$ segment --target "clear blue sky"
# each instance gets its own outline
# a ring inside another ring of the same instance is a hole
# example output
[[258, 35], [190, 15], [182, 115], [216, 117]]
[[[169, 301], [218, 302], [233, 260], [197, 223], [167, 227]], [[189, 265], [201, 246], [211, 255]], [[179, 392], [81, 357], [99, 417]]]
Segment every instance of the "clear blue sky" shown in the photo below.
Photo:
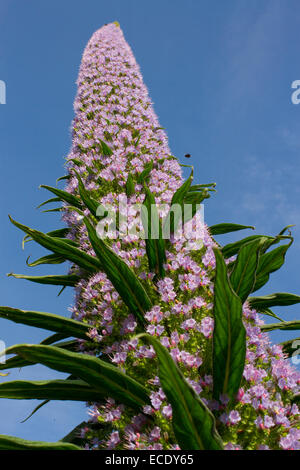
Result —
[[[8, 222], [7, 214], [32, 227], [47, 231], [61, 226], [58, 215], [41, 213], [34, 208], [47, 197], [47, 192], [37, 189], [40, 184], [55, 185], [56, 178], [64, 174], [64, 157], [70, 149], [70, 126], [73, 115], [73, 102], [76, 90], [75, 83], [83, 50], [92, 33], [105, 23], [118, 20], [139, 63], [162, 126], [166, 128], [173, 154], [183, 160], [184, 153], [191, 153], [198, 183], [217, 182], [218, 193], [205, 204], [205, 218], [209, 225], [222, 222], [233, 222], [256, 226], [258, 233], [277, 234], [286, 224], [294, 224], [295, 243], [289, 251], [285, 266], [273, 276], [263, 293], [282, 292], [300, 293], [299, 270], [300, 244], [300, 164], [300, 107], [291, 103], [291, 82], [300, 79], [299, 41], [300, 37], [300, 3], [296, 0], [226, 0], [153, 0], [149, 2], [138, 0], [84, 0], [44, 0], [0, 0], [0, 78], [7, 84], [7, 105], [0, 105], [0, 153], [1, 157], [0, 304], [67, 315], [73, 299], [71, 289], [57, 299], [58, 288], [38, 285], [5, 277], [7, 272], [39, 274], [57, 273], [57, 268], [26, 268], [25, 261], [28, 255], [35, 257], [45, 252], [29, 243], [24, 253], [21, 248], [22, 234]], [[16, 435], [23, 438], [56, 441], [87, 416], [85, 406], [62, 402], [50, 403], [24, 424], [20, 424], [37, 402], [0, 400], [0, 433]], [[23, 342], [39, 342], [48, 333], [0, 320], [0, 338], [8, 345]], [[40, 366], [10, 373], [10, 379], [32, 379], [51, 378], [58, 375]], [[299, 318], [297, 305], [281, 311], [285, 319]], [[223, 242], [251, 234], [246, 232], [223, 237]], [[271, 336], [278, 342], [294, 335], [278, 333]]]

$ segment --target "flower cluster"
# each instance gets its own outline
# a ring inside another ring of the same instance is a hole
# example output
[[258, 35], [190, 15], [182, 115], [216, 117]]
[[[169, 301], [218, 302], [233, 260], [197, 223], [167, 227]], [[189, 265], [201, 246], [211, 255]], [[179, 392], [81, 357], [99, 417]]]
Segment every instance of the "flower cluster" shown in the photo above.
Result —
[[[153, 284], [154, 273], [149, 273], [144, 240], [131, 234], [109, 241], [111, 249], [132, 268], [153, 301], [153, 307], [146, 314], [147, 325], [146, 331], [160, 340], [161, 344], [166, 347], [191, 386], [212, 411], [215, 417], [218, 431], [223, 439], [226, 449], [300, 449], [299, 408], [289, 400], [299, 389], [300, 376], [288, 363], [279, 347], [271, 346], [267, 335], [260, 331], [261, 320], [255, 311], [244, 305], [243, 319], [247, 333], [247, 353], [245, 369], [236, 404], [230, 408], [228, 397], [222, 395], [218, 401], [212, 399], [212, 379], [211, 352], [214, 323], [213, 314], [213, 277], [215, 266], [213, 247], [215, 243], [204, 223], [198, 231], [203, 244], [200, 249], [192, 249], [185, 237], [172, 239], [166, 252], [165, 277]], [[113, 23], [103, 27], [93, 35], [84, 52], [78, 80], [78, 91], [74, 106], [76, 115], [73, 124], [72, 147], [68, 157], [69, 178], [67, 192], [78, 194], [78, 183], [74, 170], [78, 172], [92, 197], [104, 205], [108, 203], [117, 208], [118, 197], [126, 197], [126, 183], [130, 174], [134, 183], [134, 193], [129, 198], [129, 204], [142, 203], [145, 197], [143, 184], [137, 179], [152, 161], [151, 170], [147, 176], [147, 185], [157, 204], [170, 203], [173, 194], [182, 184], [181, 168], [177, 160], [171, 155], [166, 136], [156, 117], [138, 66], [118, 24]], [[172, 409], [165, 396], [157, 376], [157, 363], [154, 349], [136, 338], [137, 322], [105, 274], [100, 272], [90, 278], [81, 280], [76, 287], [75, 305], [71, 308], [73, 318], [86, 322], [92, 327], [86, 341], [80, 341], [79, 349], [85, 353], [107, 356], [113, 363], [148, 387], [152, 403], [136, 415], [122, 404], [109, 398], [106, 403], [90, 404], [91, 423], [101, 423], [101, 432], [91, 427], [84, 430], [90, 448], [109, 449], [179, 449], [171, 427]], [[69, 236], [79, 244], [82, 250], [94, 255], [84, 224], [78, 214], [66, 208], [64, 218], [71, 230]], [[137, 212], [133, 209], [129, 215], [129, 225], [133, 223]], [[103, 150], [102, 141], [111, 147], [112, 156]]]

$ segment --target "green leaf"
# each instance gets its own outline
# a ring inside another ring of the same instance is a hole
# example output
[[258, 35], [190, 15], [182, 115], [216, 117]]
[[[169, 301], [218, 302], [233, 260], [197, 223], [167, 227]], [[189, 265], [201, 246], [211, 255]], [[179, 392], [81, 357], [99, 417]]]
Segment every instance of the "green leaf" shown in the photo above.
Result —
[[288, 245], [280, 246], [269, 252], [264, 254], [260, 258], [258, 268], [256, 274], [256, 282], [254, 287], [253, 292], [259, 289], [265, 285], [268, 281], [271, 273], [275, 272], [277, 270], [284, 264], [286, 252], [291, 245], [292, 241]]
[[26, 311], [4, 306], [0, 306], [0, 317], [14, 322], [61, 333], [65, 335], [83, 339], [87, 339], [87, 334], [91, 328], [91, 326], [73, 319], [63, 317], [55, 314], [35, 311]]
[[[65, 335], [59, 334], [57, 333], [44, 340], [39, 344], [44, 345], [49, 345], [53, 344], [57, 347], [73, 351], [77, 351], [77, 344], [78, 346], [77, 340], [70, 340], [68, 341], [55, 343], [56, 339], [60, 337], [65, 337]], [[34, 362], [27, 361], [22, 358], [23, 357], [15, 356], [7, 360], [4, 364], [0, 364], [0, 370], [6, 370], [16, 368], [21, 368], [34, 365]], [[4, 353], [6, 354], [10, 354], [10, 348], [7, 348]]]
[[[47, 235], [54, 237], [63, 238], [70, 232], [70, 229], [68, 228], [62, 228], [64, 229], [60, 229], [52, 231], [47, 233]], [[32, 241], [32, 239], [29, 235], [25, 235], [22, 242], [22, 247], [24, 250], [24, 246], [26, 242]]]
[[149, 335], [140, 335], [148, 342], [153, 345], [156, 352], [159, 363], [159, 375], [160, 383], [169, 403], [172, 405], [172, 425], [177, 442], [182, 450], [221, 450], [223, 447], [221, 439], [216, 430], [214, 416], [187, 382], [165, 347], [162, 346], [156, 339]]
[[107, 156], [111, 156], [113, 153], [113, 152], [109, 146], [103, 141], [100, 139], [99, 139], [101, 143], [101, 147], [103, 155]]
[[209, 227], [209, 231], [211, 235], [218, 235], [237, 231], [246, 229], [250, 229], [254, 230], [256, 228], [252, 226], [246, 226], [237, 224], [229, 223], [222, 223], [220, 224], [214, 225]]
[[199, 192], [188, 192], [186, 196], [185, 195], [183, 203], [184, 213], [183, 211], [184, 219], [184, 224], [188, 222], [193, 218], [199, 209], [199, 206], [204, 199], [210, 198], [210, 195], [206, 189], [204, 189], [204, 190], [198, 193]]
[[76, 207], [80, 209], [82, 208], [82, 206], [79, 198], [76, 196], [65, 191], [58, 189], [57, 188], [45, 185], [41, 185], [40, 187], [46, 189], [54, 194], [62, 201], [64, 201], [72, 206]]
[[257, 297], [249, 297], [248, 302], [250, 307], [258, 311], [261, 309], [269, 308], [275, 306], [287, 306], [295, 304], [300, 302], [300, 296], [292, 294], [286, 293], [274, 293], [269, 295]]
[[225, 262], [221, 253], [216, 247], [214, 250], [216, 261], [216, 273], [214, 291], [214, 321], [213, 346], [213, 397], [218, 400], [221, 394], [225, 394], [233, 401], [238, 391], [242, 377], [245, 363], [246, 349], [246, 333], [242, 319], [242, 303], [240, 299], [233, 290], [229, 281]]
[[97, 217], [97, 210], [100, 206], [104, 209], [102, 205], [100, 203], [90, 196], [89, 192], [86, 190], [82, 180], [79, 174], [75, 171], [76, 176], [78, 181], [78, 187], [80, 195], [81, 198], [86, 207], [90, 210], [91, 214], [95, 217]]
[[61, 177], [57, 178], [56, 183], [57, 183], [64, 180], [68, 180], [72, 177], [71, 176], [70, 174], [66, 175], [65, 175]]
[[300, 328], [300, 321], [294, 320], [296, 321], [285, 321], [278, 323], [269, 324], [261, 325], [260, 327], [261, 331], [271, 331], [276, 329], [285, 330], [299, 330]]
[[57, 207], [59, 208], [55, 208], [42, 211], [42, 213], [48, 213], [52, 212], [50, 213], [56, 212], [60, 212], [64, 209], [61, 207]]
[[146, 164], [143, 171], [140, 174], [137, 179], [137, 183], [140, 184], [142, 184], [147, 181], [147, 179], [149, 176], [153, 168], [153, 160], [152, 160]]
[[300, 337], [298, 337], [281, 343], [278, 345], [282, 346], [282, 350], [284, 354], [285, 354], [289, 357], [300, 355]]
[[93, 356], [85, 354], [70, 352], [54, 346], [32, 345], [21, 344], [9, 348], [11, 353], [14, 353], [29, 361], [42, 364], [52, 369], [62, 372], [67, 372], [84, 381], [93, 388], [100, 391], [106, 391], [106, 396], [111, 397], [120, 402], [136, 410], [141, 411], [141, 407], [151, 403], [150, 402], [146, 388], [135, 380], [122, 372], [116, 367], [108, 363]]
[[84, 220], [92, 246], [99, 260], [101, 267], [129, 309], [131, 313], [135, 315], [141, 325], [145, 325], [146, 321], [144, 317], [145, 313], [152, 308], [152, 304], [145, 290], [137, 277], [130, 267], [105, 244], [105, 242], [98, 237], [95, 230], [87, 218], [85, 216]]
[[[236, 242], [225, 245], [221, 250], [224, 257], [224, 258], [228, 258], [237, 254], [242, 246], [251, 241], [264, 237], [263, 235], [252, 235]], [[269, 236], [265, 236], [265, 238], [266, 238], [273, 241], [276, 238]]]
[[216, 187], [216, 183], [211, 183], [207, 184], [199, 184], [190, 186], [189, 191], [190, 192], [198, 191], [202, 191], [203, 189], [212, 187], [212, 188]]
[[9, 436], [4, 435], [0, 435], [0, 450], [60, 450], [82, 450], [81, 448], [73, 444], [58, 441], [54, 443], [49, 442], [33, 441], [25, 440], [20, 438]]
[[0, 398], [14, 399], [63, 400], [77, 401], [94, 402], [99, 402], [101, 398], [106, 398], [107, 394], [105, 390], [100, 391], [99, 389], [95, 390], [83, 381], [81, 380], [69, 380], [23, 381], [16, 380], [8, 382], [0, 383]]
[[42, 257], [35, 261], [30, 263], [28, 262], [30, 257], [30, 255], [27, 259], [26, 262], [27, 266], [31, 267], [35, 267], [39, 265], [48, 264], [61, 264], [65, 262], [66, 260], [65, 258], [59, 255], [53, 254], [49, 255], [47, 255], [43, 257]]
[[162, 230], [160, 218], [156, 207], [155, 198], [146, 186], [144, 186], [146, 197], [141, 209], [141, 217], [146, 237], [145, 241], [146, 245], [146, 251], [148, 259], [149, 267], [150, 272], [154, 272], [157, 278], [164, 277], [165, 273], [164, 264], [166, 262], [165, 243], [164, 239], [162, 237]]
[[41, 408], [50, 402], [50, 400], [46, 399], [48, 400], [44, 400], [36, 406], [33, 410], [26, 418], [21, 421], [21, 423], [23, 423], [27, 421]]
[[260, 309], [260, 313], [271, 317], [275, 318], [280, 321], [284, 321], [271, 310], [268, 308], [264, 308], [266, 309]]
[[80, 277], [74, 274], [66, 275], [57, 275], [35, 276], [29, 276], [11, 273], [7, 276], [9, 277], [13, 277], [17, 279], [24, 279], [33, 282], [41, 284], [51, 285], [68, 286], [74, 287], [81, 279]]
[[125, 187], [127, 197], [131, 197], [135, 192], [135, 187], [133, 178], [131, 174], [129, 174], [126, 182]]
[[193, 180], [193, 166], [191, 172], [191, 173], [189, 178], [181, 185], [173, 195], [171, 202], [171, 206], [168, 214], [167, 215], [163, 224], [163, 230], [164, 238], [167, 238], [169, 234], [173, 234], [175, 233], [179, 223], [183, 218], [183, 211], [184, 201], [189, 191], [191, 184]]
[[240, 298], [243, 304], [249, 295], [253, 290], [256, 280], [256, 272], [259, 260], [260, 250], [267, 239], [264, 237], [259, 238], [243, 245], [240, 249], [231, 274], [230, 277], [230, 282], [233, 289]]
[[72, 243], [67, 243], [67, 239], [63, 240], [59, 238], [53, 237], [28, 227], [15, 221], [9, 216], [12, 223], [17, 227], [29, 235], [31, 238], [42, 246], [58, 255], [62, 256], [91, 273], [98, 272], [101, 267], [98, 261], [95, 257], [89, 255], [84, 252], [73, 246], [72, 240], [68, 241]]
[[38, 209], [50, 203], [56, 202], [60, 202], [61, 200], [60, 198], [56, 197], [52, 198], [51, 198], [38, 205], [37, 208]]

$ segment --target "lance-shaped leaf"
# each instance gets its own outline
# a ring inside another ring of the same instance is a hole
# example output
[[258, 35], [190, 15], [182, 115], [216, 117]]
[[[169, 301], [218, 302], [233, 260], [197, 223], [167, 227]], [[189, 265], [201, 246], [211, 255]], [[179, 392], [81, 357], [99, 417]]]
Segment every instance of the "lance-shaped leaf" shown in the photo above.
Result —
[[164, 237], [168, 236], [168, 233], [173, 234], [176, 230], [180, 221], [183, 220], [183, 216], [182, 211], [183, 213], [184, 200], [188, 193], [192, 183], [193, 179], [193, 166], [191, 172], [191, 173], [189, 178], [181, 185], [174, 194], [172, 198], [169, 212], [166, 217], [163, 225], [163, 229]]
[[48, 442], [36, 441], [32, 441], [26, 440], [12, 436], [0, 435], [0, 450], [38, 450], [36, 451], [45, 450], [82, 450], [81, 448], [73, 444], [59, 441], [54, 443]]
[[45, 185], [41, 185], [40, 187], [46, 189], [56, 195], [60, 200], [65, 202], [72, 206], [73, 206], [79, 209], [82, 209], [82, 205], [80, 199], [76, 196], [67, 192], [54, 187], [49, 186]]
[[249, 297], [248, 300], [250, 307], [258, 311], [275, 306], [287, 306], [295, 304], [300, 302], [300, 296], [294, 294], [286, 293], [274, 293], [269, 295], [257, 297]]
[[129, 173], [125, 186], [126, 193], [127, 197], [131, 197], [135, 192], [135, 187], [133, 178], [131, 174]]
[[87, 339], [87, 334], [91, 327], [85, 323], [58, 315], [50, 313], [34, 311], [26, 311], [4, 306], [0, 306], [0, 318], [4, 318], [14, 322], [61, 333], [65, 335], [83, 339]]
[[113, 153], [112, 149], [102, 140], [100, 138], [101, 146], [101, 147], [103, 155], [107, 156], [111, 156]]
[[284, 354], [285, 354], [289, 357], [300, 355], [300, 337], [298, 337], [281, 343], [278, 345], [282, 346], [282, 350]]
[[30, 263], [28, 262], [30, 258], [29, 256], [26, 261], [27, 266], [31, 267], [35, 267], [39, 265], [48, 264], [61, 264], [65, 262], [66, 260], [65, 258], [59, 255], [54, 254], [48, 255], [47, 255], [40, 258]]
[[135, 410], [141, 411], [142, 407], [150, 403], [147, 390], [144, 386], [132, 378], [122, 372], [116, 367], [108, 363], [93, 356], [67, 351], [54, 346], [32, 345], [21, 344], [9, 348], [11, 353], [14, 353], [29, 361], [42, 364], [52, 369], [62, 372], [67, 372], [84, 381], [93, 388], [100, 391], [106, 390], [106, 396], [111, 397], [123, 404], [127, 405]]
[[163, 266], [166, 261], [165, 242], [162, 236], [162, 230], [161, 223], [156, 205], [155, 199], [153, 195], [145, 185], [146, 198], [141, 208], [141, 217], [145, 233], [146, 250], [150, 271], [155, 273], [157, 277], [164, 277], [165, 273], [164, 266]]
[[294, 320], [296, 321], [285, 321], [278, 323], [269, 324], [261, 325], [260, 327], [261, 331], [271, 331], [276, 329], [285, 330], [299, 330], [300, 328], [300, 321]]
[[152, 160], [146, 164], [143, 171], [140, 174], [137, 179], [137, 183], [140, 184], [142, 184], [147, 181], [147, 179], [149, 176], [153, 168], [153, 160]]
[[[22, 357], [16, 356], [13, 357], [8, 359], [7, 358], [4, 364], [0, 363], [0, 370], [6, 370], [16, 368], [20, 368], [28, 366], [34, 365], [34, 363], [24, 360]], [[55, 333], [41, 342], [40, 344], [50, 345], [65, 338], [67, 336], [60, 333]], [[76, 350], [77, 340], [73, 340], [73, 350]], [[65, 347], [65, 344], [59, 343], [54, 344], [58, 347]], [[7, 348], [4, 353], [9, 354], [8, 350], [10, 349], [8, 348]], [[71, 349], [70, 344], [67, 344], [67, 347]]]
[[17, 279], [24, 279], [33, 282], [41, 284], [52, 285], [65, 286], [69, 286], [74, 287], [81, 279], [80, 277], [74, 274], [64, 275], [57, 275], [35, 276], [30, 276], [18, 274], [10, 273], [7, 277], [13, 277]]
[[224, 258], [228, 258], [237, 254], [242, 246], [254, 240], [259, 239], [262, 237], [264, 237], [271, 241], [275, 241], [275, 237], [259, 235], [252, 235], [236, 242], [225, 245], [221, 250], [224, 257]]
[[264, 243], [267, 239], [265, 237], [261, 237], [245, 244], [240, 249], [231, 274], [230, 277], [230, 282], [234, 291], [240, 298], [243, 304], [252, 291], [256, 281], [256, 272], [259, 260], [260, 250]]
[[38, 209], [50, 203], [56, 202], [60, 202], [62, 200], [58, 197], [53, 197], [55, 198], [51, 198], [43, 202], [37, 206], [37, 210]]
[[285, 321], [282, 319], [277, 315], [270, 309], [268, 308], [264, 308], [266, 309], [260, 309], [260, 313], [271, 317], [275, 318], [280, 321]]
[[259, 289], [265, 285], [268, 281], [271, 273], [275, 272], [277, 270], [284, 264], [286, 252], [291, 245], [293, 241], [293, 239], [288, 245], [280, 246], [269, 252], [263, 254], [260, 258], [258, 268], [256, 274], [256, 280], [253, 292]]
[[[62, 229], [58, 229], [47, 233], [48, 236], [59, 238], [65, 238], [70, 231], [70, 229], [68, 228], [64, 228]], [[24, 250], [24, 246], [26, 242], [32, 241], [32, 237], [28, 235], [25, 235], [22, 242], [22, 247]]]
[[178, 443], [182, 450], [221, 450], [223, 446], [219, 435], [216, 430], [214, 417], [210, 411], [192, 388], [187, 382], [165, 347], [161, 345], [159, 341], [149, 335], [141, 335], [146, 341], [153, 345], [156, 352], [159, 365], [159, 377], [161, 386], [168, 400], [172, 407], [172, 427]]
[[209, 227], [209, 231], [212, 236], [217, 235], [224, 234], [237, 231], [246, 229], [250, 229], [254, 230], [256, 228], [252, 226], [246, 226], [238, 224], [228, 223], [220, 223], [222, 224], [217, 224]]
[[242, 377], [245, 363], [246, 349], [246, 333], [242, 319], [242, 304], [240, 299], [233, 290], [229, 281], [225, 262], [221, 253], [216, 247], [214, 250], [216, 261], [216, 272], [214, 290], [214, 321], [213, 344], [213, 395], [215, 399], [219, 399], [221, 394], [225, 394], [233, 401], [238, 391]]
[[69, 240], [70, 243], [59, 238], [53, 237], [36, 230], [30, 228], [22, 224], [15, 221], [9, 216], [12, 223], [17, 227], [26, 233], [35, 241], [42, 246], [58, 255], [62, 256], [76, 264], [84, 269], [89, 272], [93, 273], [99, 271], [101, 267], [99, 262], [96, 257], [91, 256], [80, 250], [74, 246], [72, 240]]
[[183, 210], [183, 215], [184, 225], [188, 222], [193, 218], [200, 208], [200, 206], [201, 202], [205, 199], [210, 198], [210, 194], [208, 192], [206, 188], [200, 192], [188, 192], [186, 196], [184, 197], [183, 206], [184, 212]]
[[65, 175], [56, 179], [56, 183], [57, 183], [64, 180], [68, 180], [72, 177], [71, 176], [70, 174], [66, 175]]
[[[91, 214], [95, 217], [97, 217], [97, 211], [100, 206], [103, 208], [103, 212], [105, 212], [105, 210], [101, 204], [93, 198], [92, 198], [87, 190], [86, 190], [82, 180], [78, 172], [75, 171], [76, 176], [78, 181], [78, 187], [80, 195], [81, 198], [86, 207], [90, 210]], [[105, 217], [104, 214], [103, 217]]]
[[61, 380], [39, 381], [21, 381], [17, 380], [8, 382], [0, 383], [0, 398], [15, 399], [67, 400], [74, 401], [97, 402], [108, 396], [106, 390], [95, 390], [82, 380]]
[[145, 290], [137, 277], [130, 267], [106, 245], [104, 241], [98, 238], [95, 230], [87, 218], [85, 216], [84, 220], [88, 233], [90, 241], [97, 256], [103, 270], [118, 292], [129, 309], [131, 313], [135, 315], [141, 325], [144, 325], [146, 321], [144, 316], [147, 311], [151, 309], [152, 305], [150, 300]]
[[[211, 183], [207, 184], [199, 184], [190, 186], [189, 191], [190, 192], [201, 191], [205, 188], [215, 188], [216, 184], [217, 183]], [[211, 191], [214, 189], [210, 189]]]

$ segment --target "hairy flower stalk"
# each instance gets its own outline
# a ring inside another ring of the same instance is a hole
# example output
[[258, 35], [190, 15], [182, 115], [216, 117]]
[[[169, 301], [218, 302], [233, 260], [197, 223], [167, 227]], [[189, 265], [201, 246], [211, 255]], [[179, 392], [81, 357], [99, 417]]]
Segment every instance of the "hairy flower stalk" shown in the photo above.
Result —
[[[172, 239], [167, 246], [164, 268], [165, 274], [154, 280], [155, 272], [149, 272], [145, 241], [132, 231], [107, 241], [113, 251], [124, 260], [139, 278], [153, 306], [145, 315], [146, 332], [155, 337], [166, 347], [188, 382], [214, 415], [218, 431], [227, 449], [300, 449], [299, 408], [290, 400], [299, 390], [300, 374], [289, 365], [280, 346], [272, 346], [266, 333], [262, 333], [259, 327], [264, 323], [257, 313], [245, 302], [243, 308], [243, 320], [246, 331], [247, 347], [245, 367], [236, 403], [232, 404], [225, 395], [213, 400], [212, 387], [212, 338], [214, 327], [213, 307], [215, 260], [213, 248], [216, 244], [203, 223], [198, 229], [198, 236], [203, 242], [202, 249], [193, 249], [185, 237]], [[138, 205], [145, 201], [145, 184], [154, 197], [156, 204], [170, 203], [175, 192], [182, 184], [181, 168], [177, 160], [171, 155], [166, 135], [155, 114], [138, 66], [118, 24], [113, 23], [103, 27], [93, 35], [84, 52], [78, 80], [78, 91], [75, 101], [75, 118], [73, 122], [73, 143], [68, 159], [69, 178], [67, 192], [78, 195], [78, 173], [89, 195], [104, 206], [108, 204], [118, 210], [120, 198], [127, 199], [130, 209], [128, 215], [128, 228], [133, 228], [138, 212]], [[73, 318], [88, 323], [91, 327], [88, 340], [80, 340], [79, 350], [111, 361], [129, 375], [148, 387], [151, 403], [139, 414], [110, 398], [102, 403], [89, 403], [90, 426], [81, 431], [89, 448], [110, 449], [178, 449], [179, 445], [172, 429], [172, 409], [162, 389], [158, 376], [158, 365], [155, 350], [136, 336], [141, 330], [138, 322], [105, 273], [101, 271], [90, 277], [83, 276], [77, 286], [75, 303], [71, 310]], [[63, 218], [71, 229], [69, 236], [88, 254], [95, 255], [81, 214], [65, 207]], [[132, 188], [128, 191], [128, 182], [131, 177]], [[84, 215], [89, 216], [90, 212], [87, 208]]]

